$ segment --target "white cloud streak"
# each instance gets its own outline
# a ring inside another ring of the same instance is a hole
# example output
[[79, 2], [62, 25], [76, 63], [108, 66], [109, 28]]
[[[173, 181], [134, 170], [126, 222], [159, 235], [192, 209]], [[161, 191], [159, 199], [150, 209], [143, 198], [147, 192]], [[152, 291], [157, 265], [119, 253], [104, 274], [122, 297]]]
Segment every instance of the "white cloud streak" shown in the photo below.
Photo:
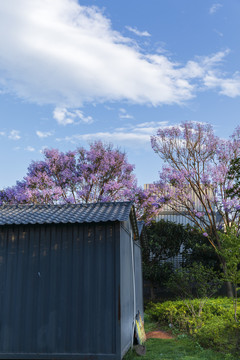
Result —
[[120, 108], [119, 111], [119, 118], [122, 119], [133, 119], [134, 117], [132, 115], [128, 114], [126, 110], [124, 108]]
[[118, 32], [113, 29], [110, 20], [95, 6], [80, 6], [77, 0], [21, 0], [21, 7], [18, 0], [0, 1], [1, 20], [0, 25], [0, 86], [2, 91], [13, 93], [25, 100], [40, 104], [52, 104], [56, 107], [54, 116], [60, 125], [74, 124], [77, 120], [88, 123], [92, 121], [91, 117], [85, 117], [81, 112], [71, 111], [71, 116], [66, 109], [76, 109], [88, 102], [95, 103], [111, 101], [127, 101], [137, 104], [149, 104], [156, 106], [163, 104], [181, 104], [195, 96], [197, 90], [202, 88], [202, 82], [208, 71], [213, 71], [219, 63], [218, 56], [207, 57], [208, 62], [200, 58], [190, 61], [185, 64], [178, 64], [174, 62], [165, 54], [143, 54], [131, 39], [124, 37]]
[[53, 132], [52, 131], [44, 132], [43, 132], [39, 130], [37, 132], [36, 130], [36, 135], [40, 138], [46, 138], [53, 135]]
[[35, 151], [35, 148], [31, 146], [27, 146], [25, 149], [26, 151], [33, 152]]
[[149, 32], [145, 31], [140, 31], [136, 28], [134, 28], [130, 26], [126, 26], [126, 29], [131, 32], [138, 36], [143, 37], [149, 37], [152, 35]]
[[220, 94], [233, 98], [240, 96], [240, 75], [239, 73], [235, 73], [233, 77], [233, 78], [228, 79], [217, 77], [214, 72], [210, 72], [205, 76], [204, 80], [204, 83], [206, 87], [211, 88], [216, 88], [220, 89]]
[[53, 118], [57, 121], [59, 125], [67, 125], [77, 123], [84, 123], [89, 124], [93, 122], [93, 118], [90, 116], [85, 116], [82, 111], [78, 110], [72, 110], [70, 111], [65, 108], [61, 108], [57, 107], [56, 109], [55, 107], [53, 114]]
[[128, 147], [140, 147], [145, 146], [150, 144], [150, 136], [154, 134], [159, 128], [167, 126], [168, 122], [161, 121], [163, 122], [146, 122], [135, 125], [128, 125], [124, 127], [114, 129], [113, 131], [100, 132], [92, 133], [81, 134], [77, 134], [63, 138], [55, 139], [58, 141], [64, 141], [73, 143], [75, 144], [80, 142], [78, 141], [84, 141], [91, 142], [99, 139], [108, 142], [113, 142], [116, 144], [123, 144]]
[[211, 15], [217, 12], [223, 5], [219, 3], [215, 3], [210, 7], [209, 11], [209, 15], [210, 13]]
[[19, 140], [21, 138], [20, 133], [18, 130], [13, 130], [11, 131], [10, 132], [10, 133], [8, 137], [10, 140]]

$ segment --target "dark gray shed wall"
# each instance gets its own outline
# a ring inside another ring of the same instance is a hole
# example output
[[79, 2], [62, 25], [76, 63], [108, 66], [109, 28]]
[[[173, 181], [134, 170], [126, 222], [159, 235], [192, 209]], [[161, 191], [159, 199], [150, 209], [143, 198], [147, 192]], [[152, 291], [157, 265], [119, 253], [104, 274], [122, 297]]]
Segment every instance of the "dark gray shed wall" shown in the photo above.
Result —
[[[80, 359], [120, 359], [120, 346], [115, 339], [120, 337], [118, 316], [119, 306], [119, 230], [120, 224], [116, 222], [92, 224], [65, 224], [10, 226], [0, 227], [0, 358], [72, 358], [76, 357]], [[126, 238], [123, 242], [126, 251], [128, 246]]]
[[142, 264], [141, 247], [139, 243], [138, 242], [134, 242], [134, 254], [135, 274], [135, 279], [136, 299], [136, 310], [137, 314], [139, 310], [140, 313], [143, 320], [144, 317], [144, 313], [143, 298], [143, 287], [142, 268]]
[[130, 347], [132, 343], [133, 335], [133, 326], [135, 314], [134, 313], [134, 301], [133, 268], [134, 266], [132, 260], [131, 235], [131, 231], [130, 222], [125, 222], [121, 224], [120, 231], [120, 263], [121, 285], [121, 351], [122, 357]]

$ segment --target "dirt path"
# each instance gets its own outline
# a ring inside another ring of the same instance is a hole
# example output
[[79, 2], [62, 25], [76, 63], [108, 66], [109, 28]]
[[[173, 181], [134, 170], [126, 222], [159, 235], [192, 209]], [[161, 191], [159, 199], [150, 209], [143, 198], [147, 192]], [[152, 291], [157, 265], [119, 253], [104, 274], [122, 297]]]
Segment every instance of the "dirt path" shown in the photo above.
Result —
[[153, 338], [164, 339], [173, 339], [173, 336], [166, 332], [162, 331], [151, 331], [146, 334], [147, 339]]

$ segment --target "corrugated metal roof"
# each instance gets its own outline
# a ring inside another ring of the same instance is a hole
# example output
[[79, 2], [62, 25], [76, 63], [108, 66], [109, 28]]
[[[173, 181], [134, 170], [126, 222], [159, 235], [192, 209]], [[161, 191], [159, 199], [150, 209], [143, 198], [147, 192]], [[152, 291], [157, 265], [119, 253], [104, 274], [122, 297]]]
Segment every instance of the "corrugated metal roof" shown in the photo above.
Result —
[[132, 202], [117, 202], [113, 203], [104, 203], [82, 204], [45, 205], [6, 205], [0, 206], [0, 225], [27, 224], [39, 224], [62, 223], [106, 222], [107, 221], [127, 221], [130, 215], [132, 206]]

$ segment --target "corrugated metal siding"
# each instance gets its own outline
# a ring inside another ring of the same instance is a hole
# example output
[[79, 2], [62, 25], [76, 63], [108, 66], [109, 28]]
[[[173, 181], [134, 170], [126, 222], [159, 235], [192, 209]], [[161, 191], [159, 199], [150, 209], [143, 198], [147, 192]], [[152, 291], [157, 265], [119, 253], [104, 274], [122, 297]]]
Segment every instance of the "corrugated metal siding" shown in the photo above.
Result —
[[160, 212], [158, 216], [156, 217], [156, 221], [160, 221], [162, 219], [166, 221], [170, 221], [179, 224], [187, 225], [188, 224], [192, 226], [194, 226], [194, 225], [193, 221], [190, 220], [183, 215], [177, 214], [179, 213], [172, 212], [168, 211], [170, 212]]
[[132, 258], [131, 239], [131, 235], [125, 226], [121, 225], [120, 232], [120, 270], [121, 278], [120, 276], [121, 298], [121, 354], [124, 355], [131, 345], [133, 336], [133, 324], [135, 316], [134, 311], [134, 298], [133, 281], [136, 281], [133, 278], [133, 266]]
[[[51, 354], [81, 354], [103, 354], [101, 358], [113, 358], [106, 354], [116, 354], [116, 323], [117, 295], [115, 278], [116, 274], [116, 234], [119, 223], [106, 223], [104, 224], [72, 224], [16, 226], [10, 226], [0, 227], [0, 358], [5, 354], [34, 354], [33, 358], [43, 353], [47, 357]], [[98, 356], [88, 357], [97, 360]]]
[[136, 313], [140, 312], [142, 319], [144, 316], [143, 297], [143, 286], [142, 269], [142, 265], [141, 246], [137, 243], [135, 241], [134, 246], [134, 254], [135, 274], [135, 279], [136, 299]]

